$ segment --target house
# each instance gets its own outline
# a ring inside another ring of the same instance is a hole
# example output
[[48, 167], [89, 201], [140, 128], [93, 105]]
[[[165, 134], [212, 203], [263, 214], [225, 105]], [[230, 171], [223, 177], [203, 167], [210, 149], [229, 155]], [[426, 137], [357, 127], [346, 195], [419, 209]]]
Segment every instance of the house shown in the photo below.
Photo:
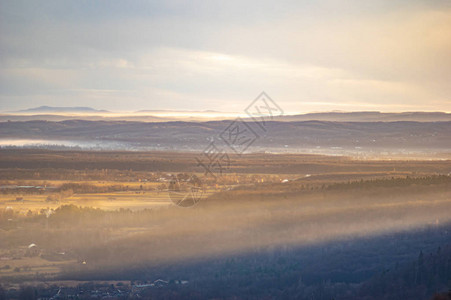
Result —
[[31, 257], [39, 255], [41, 251], [39, 247], [34, 243], [29, 244], [25, 253], [25, 256]]

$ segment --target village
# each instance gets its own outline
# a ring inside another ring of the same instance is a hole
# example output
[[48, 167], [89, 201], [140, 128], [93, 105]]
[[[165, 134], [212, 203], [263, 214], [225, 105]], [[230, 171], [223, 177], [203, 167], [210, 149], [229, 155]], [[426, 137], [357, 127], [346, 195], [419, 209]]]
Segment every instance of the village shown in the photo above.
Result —
[[78, 283], [60, 281], [58, 282], [49, 282], [39, 284], [35, 286], [31, 285], [14, 287], [3, 288], [0, 292], [9, 299], [25, 299], [27, 297], [35, 298], [37, 294], [40, 296], [36, 299], [45, 300], [70, 299], [139, 299], [147, 296], [155, 289], [171, 287], [173, 288], [182, 287], [189, 284], [189, 280], [169, 280], [157, 279], [153, 281], [93, 281]]

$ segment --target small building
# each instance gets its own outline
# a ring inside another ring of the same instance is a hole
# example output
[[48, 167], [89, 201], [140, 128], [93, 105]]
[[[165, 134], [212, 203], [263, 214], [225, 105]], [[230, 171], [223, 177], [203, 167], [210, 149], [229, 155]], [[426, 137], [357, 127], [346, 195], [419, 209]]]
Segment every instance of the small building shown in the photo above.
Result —
[[32, 244], [28, 245], [25, 255], [26, 256], [31, 257], [38, 256], [40, 253], [41, 252], [39, 247], [34, 243], [30, 243]]

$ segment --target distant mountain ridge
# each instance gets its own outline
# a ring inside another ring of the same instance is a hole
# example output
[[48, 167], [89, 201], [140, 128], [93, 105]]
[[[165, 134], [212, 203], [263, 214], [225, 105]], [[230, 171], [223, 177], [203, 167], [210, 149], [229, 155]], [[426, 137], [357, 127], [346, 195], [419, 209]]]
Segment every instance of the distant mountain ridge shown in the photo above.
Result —
[[354, 122], [384, 122], [407, 121], [426, 122], [447, 121], [451, 121], [451, 113], [441, 112], [422, 112], [420, 111], [408, 112], [390, 113], [375, 111], [360, 111], [355, 112], [327, 112], [311, 113], [295, 115], [287, 115], [274, 118], [277, 121], [310, 121], [314, 120], [321, 121]]
[[[141, 110], [133, 112], [117, 112], [105, 110], [100, 110], [89, 107], [61, 107], [41, 106], [8, 113], [0, 114], [0, 122], [5, 121], [25, 121], [38, 120], [61, 121], [73, 119], [92, 120], [133, 121], [149, 122], [170, 121], [195, 121], [218, 120], [229, 120], [234, 119], [240, 114], [229, 112], [223, 112], [211, 110], [198, 111], [178, 110]], [[425, 122], [446, 122], [451, 121], [451, 113], [441, 112], [423, 112], [419, 111], [407, 112], [387, 112], [371, 111], [335, 112], [322, 112], [286, 115], [274, 117], [273, 120], [283, 122], [310, 121], [347, 122], [393, 122], [402, 121]], [[248, 117], [242, 117], [246, 120], [252, 120]]]
[[23, 110], [16, 111], [13, 113], [102, 113], [109, 112], [106, 110], [99, 110], [89, 107], [62, 107], [42, 106], [38, 106], [40, 107], [31, 108]]
[[151, 110], [145, 109], [147, 110], [139, 110], [135, 112], [138, 113], [180, 113], [188, 113], [192, 112], [199, 113], [226, 113], [224, 112], [213, 110], [173, 110], [167, 109]]

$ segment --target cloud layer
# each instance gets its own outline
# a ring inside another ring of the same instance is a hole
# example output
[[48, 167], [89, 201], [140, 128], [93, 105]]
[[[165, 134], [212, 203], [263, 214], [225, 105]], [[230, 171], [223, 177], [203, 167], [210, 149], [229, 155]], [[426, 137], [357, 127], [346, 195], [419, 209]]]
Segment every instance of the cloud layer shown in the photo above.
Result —
[[264, 89], [288, 112], [300, 112], [334, 110], [366, 110], [399, 111], [408, 110], [451, 111], [451, 8], [449, 1], [346, 1], [299, 1], [275, 3], [271, 1], [163, 1], [159, 2], [85, 1], [57, 1], [33, 2], [1, 0], [0, 5], [0, 111], [40, 105], [71, 106], [89, 106], [114, 110], [160, 109], [240, 111]]

